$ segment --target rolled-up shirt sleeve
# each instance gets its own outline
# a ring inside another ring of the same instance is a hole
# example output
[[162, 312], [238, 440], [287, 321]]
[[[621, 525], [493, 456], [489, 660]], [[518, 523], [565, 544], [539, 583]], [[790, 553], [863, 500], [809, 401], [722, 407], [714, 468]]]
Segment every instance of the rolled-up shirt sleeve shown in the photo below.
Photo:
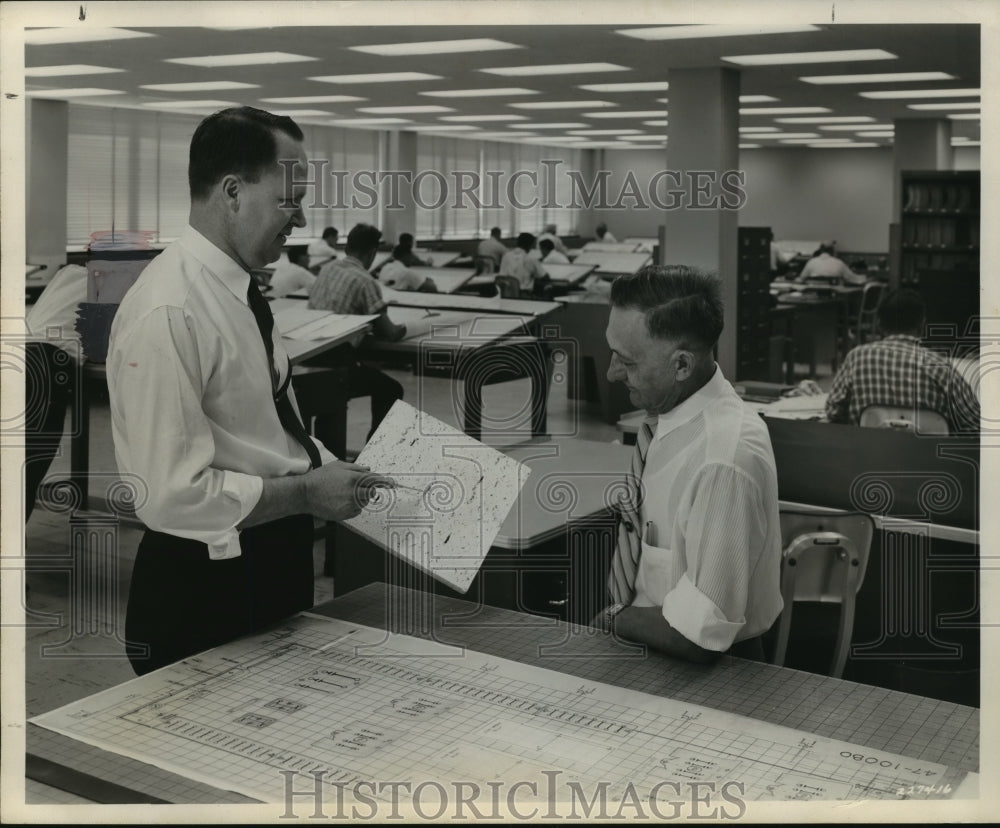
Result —
[[756, 564], [749, 551], [762, 548], [766, 532], [763, 503], [758, 485], [748, 474], [734, 467], [720, 464], [706, 466], [693, 484], [692, 501], [684, 531], [686, 542], [686, 568], [673, 589], [666, 594], [663, 603], [663, 616], [670, 625], [689, 640], [708, 650], [723, 652], [731, 646], [746, 623], [746, 618], [752, 566]]
[[154, 530], [207, 543], [213, 560], [241, 555], [238, 526], [259, 502], [264, 485], [260, 476], [212, 467], [216, 449], [211, 424], [201, 405], [202, 375], [197, 350], [184, 310], [174, 307], [159, 307], [151, 311], [113, 351], [114, 362], [108, 361], [108, 375], [117, 463], [121, 472], [137, 476], [145, 485], [144, 493], [137, 500], [136, 513], [145, 525]]

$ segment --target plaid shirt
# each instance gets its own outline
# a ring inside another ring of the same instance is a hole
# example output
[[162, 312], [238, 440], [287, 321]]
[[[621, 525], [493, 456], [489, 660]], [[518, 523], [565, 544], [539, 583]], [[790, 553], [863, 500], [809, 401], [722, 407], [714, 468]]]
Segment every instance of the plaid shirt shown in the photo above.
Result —
[[322, 309], [344, 314], [367, 315], [376, 314], [386, 306], [379, 283], [363, 266], [360, 261], [350, 255], [328, 263], [321, 270], [310, 292], [308, 307], [314, 309]]
[[832, 422], [858, 424], [863, 410], [869, 406], [879, 405], [913, 409], [932, 409], [947, 419], [950, 433], [966, 433], [979, 431], [980, 405], [969, 385], [956, 371], [947, 358], [921, 346], [919, 338], [908, 335], [891, 335], [877, 342], [861, 345], [850, 351], [835, 378], [826, 405], [827, 418]]

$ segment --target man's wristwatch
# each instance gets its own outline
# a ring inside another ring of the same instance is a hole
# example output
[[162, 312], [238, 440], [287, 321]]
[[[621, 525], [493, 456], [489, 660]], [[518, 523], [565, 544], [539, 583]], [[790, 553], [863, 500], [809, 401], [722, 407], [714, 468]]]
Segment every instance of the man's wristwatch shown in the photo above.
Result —
[[611, 630], [613, 620], [622, 610], [626, 608], [626, 604], [618, 602], [610, 605], [606, 607], [603, 613], [603, 628], [607, 631]]

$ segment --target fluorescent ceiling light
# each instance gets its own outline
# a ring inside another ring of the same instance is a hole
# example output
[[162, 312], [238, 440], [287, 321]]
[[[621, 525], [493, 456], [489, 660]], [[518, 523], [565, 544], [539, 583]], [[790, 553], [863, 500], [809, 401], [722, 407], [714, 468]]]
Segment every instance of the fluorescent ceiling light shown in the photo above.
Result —
[[650, 81], [646, 82], [613, 83], [582, 85], [577, 88], [589, 91], [598, 92], [619, 92], [642, 91], [666, 91], [669, 87], [669, 82], [663, 81]]
[[164, 61], [186, 65], [205, 67], [223, 67], [253, 65], [265, 65], [283, 63], [313, 61], [317, 58], [281, 52], [262, 52], [258, 53], [248, 53], [180, 58], [171, 58]]
[[981, 102], [942, 102], [940, 103], [932, 103], [908, 104], [907, 107], [914, 110], [927, 111], [981, 109]]
[[448, 107], [436, 105], [402, 105], [400, 106], [382, 106], [358, 108], [356, 111], [371, 114], [382, 114], [386, 115], [405, 114], [431, 114], [455, 111], [452, 107]]
[[776, 118], [775, 121], [779, 123], [814, 123], [818, 124], [827, 123], [862, 123], [873, 122], [875, 119], [869, 116], [818, 116], [814, 117], [786, 117]]
[[777, 102], [779, 99], [772, 96], [760, 94], [750, 94], [746, 95], [739, 95], [739, 103], [764, 103]]
[[534, 130], [541, 129], [563, 129], [584, 128], [588, 124], [581, 122], [554, 122], [550, 123], [539, 123], [519, 124], [518, 127], [523, 126], [528, 127]]
[[800, 133], [766, 133], [756, 134], [753, 136], [755, 140], [776, 139], [774, 140], [789, 138], [818, 138], [820, 137], [818, 133], [808, 132], [804, 132]]
[[310, 117], [317, 116], [330, 117], [333, 113], [327, 111], [311, 109], [290, 109], [286, 110], [280, 109], [273, 109], [270, 113], [278, 116], [297, 117]]
[[328, 122], [329, 125], [344, 126], [370, 126], [383, 125], [406, 124], [412, 123], [411, 119], [397, 118], [355, 118], [353, 119], [335, 119]]
[[205, 81], [201, 82], [173, 83], [141, 85], [140, 88], [144, 89], [168, 92], [213, 91], [249, 88], [259, 88], [257, 84], [229, 81]]
[[612, 111], [583, 113], [584, 117], [597, 118], [655, 118], [664, 114], [664, 110], [630, 111], [620, 111], [614, 110]]
[[742, 107], [738, 110], [740, 115], [784, 115], [807, 114], [829, 113], [831, 110], [825, 107], [811, 106], [804, 106], [800, 107], [770, 107], [748, 108]]
[[646, 40], [659, 40], [761, 35], [813, 31], [818, 30], [817, 26], [808, 24], [773, 26], [696, 24], [698, 25], [687, 25], [663, 26], [614, 30], [621, 35]]
[[779, 143], [798, 144], [838, 144], [851, 142], [852, 138], [794, 138], [782, 137]]
[[465, 39], [357, 46], [347, 47], [354, 51], [385, 56], [423, 55], [489, 51], [524, 48], [519, 45], [489, 38]]
[[24, 73], [25, 77], [50, 77], [115, 73], [124, 72], [122, 69], [82, 64], [72, 64], [68, 65], [60, 65], [25, 68]]
[[780, 128], [768, 126], [748, 126], [746, 127], [739, 127], [738, 129], [740, 133], [755, 133], [774, 132], [778, 132]]
[[847, 148], [870, 148], [879, 147], [879, 144], [872, 142], [851, 142], [853, 143], [837, 144], [827, 144], [823, 143], [819, 144], [810, 144], [807, 146], [814, 148], [828, 148], [832, 149]]
[[979, 140], [974, 141], [969, 139], [963, 140], [952, 139], [951, 144], [953, 146], [973, 146], [978, 147], [982, 144]]
[[[512, 131], [508, 132], [496, 131], [484, 131], [476, 133], [475, 137], [484, 139], [507, 138], [516, 138], [534, 136], [534, 133], [527, 131]], [[547, 140], [553, 140], [551, 137]]]
[[507, 105], [513, 108], [528, 109], [581, 109], [607, 107], [615, 106], [615, 104], [603, 101], [533, 101], [529, 102], [508, 103]]
[[208, 100], [186, 100], [180, 101], [145, 102], [141, 105], [156, 108], [176, 108], [180, 109], [187, 108], [223, 108], [240, 105], [235, 102], [228, 101]]
[[652, 120], [644, 121], [643, 124], [647, 126], [660, 127], [666, 127], [668, 124], [668, 120], [664, 119], [660, 119], [656, 120]]
[[637, 129], [596, 129], [592, 130], [575, 130], [570, 132], [571, 135], [596, 136], [599, 135], [624, 135], [641, 134], [641, 131]]
[[645, 141], [666, 142], [666, 136], [658, 135], [623, 135], [621, 140], [628, 141], [635, 141], [640, 142]]
[[981, 89], [965, 88], [967, 89], [905, 90], [882, 90], [859, 92], [859, 96], [870, 99], [898, 99], [921, 98], [939, 98], [981, 96]]
[[281, 104], [304, 104], [357, 102], [367, 100], [366, 98], [347, 95], [320, 95], [318, 96], [303, 96], [283, 97], [261, 98], [261, 102]]
[[517, 76], [536, 76], [621, 71], [627, 71], [629, 67], [608, 63], [576, 63], [568, 64], [532, 65], [488, 68], [478, 70], [485, 73], [512, 77]]
[[50, 89], [30, 90], [26, 92], [27, 97], [35, 97], [61, 99], [75, 97], [85, 97], [124, 94], [121, 90], [115, 90], [99, 88], [67, 88], [65, 89]]
[[307, 78], [313, 81], [340, 84], [386, 82], [399, 82], [429, 80], [439, 80], [442, 76], [418, 72], [388, 72], [384, 73], [321, 76]]
[[787, 53], [723, 56], [721, 60], [743, 66], [758, 66], [859, 61], [897, 59], [896, 55], [881, 49], [857, 49], [855, 50], [839, 50]]
[[800, 81], [818, 85], [829, 84], [843, 84], [866, 83], [932, 81], [945, 80], [953, 80], [954, 76], [941, 72], [903, 72], [896, 73], [854, 74], [814, 76], [804, 76], [799, 78]]
[[520, 121], [527, 120], [527, 116], [511, 114], [507, 115], [503, 114], [497, 114], [495, 115], [460, 115], [444, 116], [439, 120], [446, 121], [490, 122], [515, 121]]
[[42, 45], [112, 40], [148, 37], [153, 36], [151, 33], [141, 32], [120, 28], [78, 27], [80, 28], [54, 28], [28, 29], [24, 31], [24, 45]]
[[833, 125], [820, 125], [820, 130], [837, 131], [881, 130], [894, 130], [894, 124], [835, 124]]
[[753, 143], [747, 143], [745, 144], [738, 144], [738, 149], [748, 149], [761, 148], [762, 145]]
[[474, 98], [540, 94], [537, 90], [514, 87], [506, 87], [504, 88], [470, 89], [452, 90], [440, 90], [422, 91], [418, 94], [433, 97], [456, 98], [470, 97]]
[[957, 114], [950, 114], [946, 117], [953, 120], [980, 120], [982, 116], [978, 113], [959, 113]]
[[448, 131], [471, 131], [479, 129], [472, 125], [459, 125], [455, 124], [445, 125], [424, 124], [405, 127], [409, 131], [435, 131], [439, 132]]
[[857, 137], [870, 138], [894, 138], [894, 131], [862, 131], [857, 133]]

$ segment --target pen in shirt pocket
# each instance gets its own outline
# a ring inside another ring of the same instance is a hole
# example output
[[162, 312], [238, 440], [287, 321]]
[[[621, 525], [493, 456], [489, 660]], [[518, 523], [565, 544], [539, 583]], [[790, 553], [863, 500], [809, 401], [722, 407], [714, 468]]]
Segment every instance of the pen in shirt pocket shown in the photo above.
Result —
[[652, 546], [657, 546], [656, 527], [652, 521], [646, 521], [644, 537], [646, 543]]

